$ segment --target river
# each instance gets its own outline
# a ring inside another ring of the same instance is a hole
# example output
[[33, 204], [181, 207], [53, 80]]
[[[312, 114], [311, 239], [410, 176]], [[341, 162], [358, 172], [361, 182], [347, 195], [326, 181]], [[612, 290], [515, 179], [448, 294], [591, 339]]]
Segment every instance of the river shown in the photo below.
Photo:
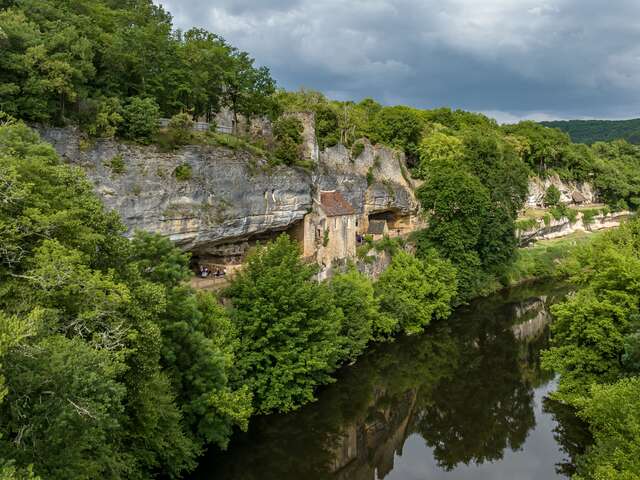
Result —
[[235, 436], [227, 452], [209, 452], [192, 478], [200, 480], [316, 480], [449, 480], [515, 480], [568, 478], [573, 471], [573, 459], [590, 440], [585, 428], [568, 410], [546, 398], [558, 383], [554, 374], [540, 369], [540, 351], [548, 345], [549, 306], [560, 299], [566, 290], [552, 284], [521, 287], [477, 301], [459, 310], [449, 319], [431, 326], [424, 335], [406, 338], [375, 347], [355, 364], [340, 371], [336, 383], [322, 389], [318, 401], [288, 415], [272, 415], [253, 419], [249, 432]]

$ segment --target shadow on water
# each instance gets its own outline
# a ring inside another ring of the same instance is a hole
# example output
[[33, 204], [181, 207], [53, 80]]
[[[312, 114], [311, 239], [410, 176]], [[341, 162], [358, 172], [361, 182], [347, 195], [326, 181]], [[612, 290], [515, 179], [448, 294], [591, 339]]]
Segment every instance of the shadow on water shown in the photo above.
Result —
[[567, 290], [556, 285], [535, 285], [519, 288], [478, 301], [458, 311], [451, 319], [432, 326], [423, 336], [407, 338], [375, 348], [354, 365], [339, 372], [337, 382], [321, 391], [317, 402], [289, 415], [275, 415], [253, 419], [249, 433], [236, 436], [227, 452], [211, 452], [205, 457], [193, 478], [247, 480], [290, 479], [373, 480], [378, 478], [407, 480], [421, 478], [437, 479], [564, 478], [572, 472], [572, 460], [588, 439], [584, 428], [566, 408], [543, 398], [555, 388], [554, 374], [540, 369], [540, 352], [548, 343], [549, 306], [563, 296]]

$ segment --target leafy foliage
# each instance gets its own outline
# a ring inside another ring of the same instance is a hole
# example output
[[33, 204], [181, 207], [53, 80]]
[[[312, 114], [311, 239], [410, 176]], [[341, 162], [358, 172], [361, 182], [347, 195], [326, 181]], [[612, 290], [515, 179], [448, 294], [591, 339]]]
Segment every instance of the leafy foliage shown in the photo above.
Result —
[[159, 471], [173, 479], [194, 466], [194, 459], [206, 441], [225, 446], [234, 426], [245, 428], [250, 411], [250, 398], [247, 389], [231, 389], [228, 379], [233, 371], [235, 338], [227, 315], [208, 294], [197, 295], [182, 284], [188, 273], [188, 258], [165, 239], [145, 233], [130, 241], [121, 236], [125, 229], [114, 214], [106, 211], [79, 170], [60, 164], [53, 148], [40, 142], [36, 133], [18, 122], [0, 125], [0, 367], [0, 396], [6, 396], [0, 406], [0, 458], [15, 460], [15, 469], [28, 475], [28, 466], [44, 478], [149, 478]]
[[338, 363], [341, 354], [339, 334], [344, 314], [333, 303], [331, 292], [326, 285], [315, 282], [316, 266], [306, 265], [301, 262], [297, 245], [285, 235], [281, 235], [274, 243], [256, 249], [246, 260], [246, 266], [232, 282], [226, 293], [233, 303], [232, 318], [238, 330], [239, 343], [236, 364], [240, 380], [250, 388], [254, 395], [254, 405], [257, 412], [290, 411], [314, 399], [314, 387], [331, 381], [330, 374]]
[[442, 259], [432, 250], [420, 260], [405, 252], [400, 252], [395, 255], [390, 266], [381, 276], [376, 286], [376, 292], [379, 298], [382, 312], [396, 319], [397, 323], [396, 330], [409, 334], [420, 333], [434, 319], [446, 318], [451, 313], [451, 303], [456, 294], [456, 276], [455, 269], [450, 262]]

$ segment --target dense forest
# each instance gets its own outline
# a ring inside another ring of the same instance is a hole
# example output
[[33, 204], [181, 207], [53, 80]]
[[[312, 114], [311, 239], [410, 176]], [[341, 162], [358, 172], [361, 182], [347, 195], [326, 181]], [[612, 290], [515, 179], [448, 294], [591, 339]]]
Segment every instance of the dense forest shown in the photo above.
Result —
[[579, 143], [590, 144], [598, 142], [608, 142], [616, 140], [624, 140], [633, 144], [640, 144], [640, 119], [631, 119], [629, 120], [581, 120], [553, 121], [539, 122], [543, 125], [552, 128], [556, 128], [561, 130], [569, 135], [573, 142]]
[[[246, 429], [251, 415], [291, 411], [314, 399], [316, 387], [333, 381], [335, 369], [358, 358], [370, 343], [421, 332], [431, 321], [446, 319], [455, 306], [509, 284], [506, 276], [519, 257], [514, 234], [531, 175], [557, 175], [564, 180], [592, 182], [611, 210], [640, 207], [640, 148], [623, 141], [578, 146], [563, 132], [531, 122], [502, 126], [482, 115], [446, 109], [421, 110], [403, 106], [384, 106], [375, 101], [336, 102], [315, 91], [288, 92], [278, 89], [268, 70], [215, 34], [199, 29], [174, 31], [169, 13], [147, 0], [0, 0], [0, 385], [0, 479], [178, 478], [190, 471], [205, 448], [226, 448], [234, 429]], [[391, 265], [375, 283], [351, 268], [327, 282], [315, 282], [316, 267], [301, 262], [298, 245], [285, 235], [251, 252], [242, 271], [219, 297], [187, 288], [190, 258], [161, 236], [139, 232], [129, 241], [118, 216], [104, 208], [81, 170], [66, 165], [29, 125], [77, 125], [90, 138], [109, 137], [171, 149], [187, 143], [214, 143], [246, 149], [272, 162], [311, 169], [301, 156], [302, 124], [287, 112], [313, 111], [320, 148], [345, 144], [354, 159], [363, 151], [363, 138], [404, 152], [413, 177], [423, 182], [416, 195], [428, 217], [429, 228], [414, 235], [415, 255], [407, 253], [402, 241], [385, 240], [378, 247], [392, 253]], [[571, 264], [619, 266], [605, 277], [573, 271], [576, 282], [594, 290], [581, 295], [603, 296], [623, 327], [601, 327], [612, 334], [584, 340], [603, 344], [606, 369], [587, 377], [605, 385], [574, 398], [567, 395], [588, 381], [574, 378], [566, 358], [552, 350], [547, 361], [567, 376], [560, 394], [581, 409], [599, 435], [596, 408], [603, 388], [613, 388], [621, 395], [636, 387], [632, 380], [615, 381], [631, 372], [636, 350], [622, 350], [634, 338], [633, 273], [619, 257], [614, 264], [594, 247]], [[224, 107], [237, 118], [268, 117], [273, 123], [273, 139], [255, 138], [246, 131], [192, 133], [189, 123], [198, 118], [212, 119]], [[605, 469], [638, 471], [623, 458], [616, 464], [604, 460], [614, 440], [604, 431], [600, 447], [584, 461]], [[635, 225], [606, 240], [618, 243], [605, 251], [636, 258]], [[558, 306], [557, 349], [584, 344], [561, 330], [572, 322]], [[159, 129], [159, 117], [170, 117], [168, 128]], [[582, 478], [615, 478], [592, 475], [586, 466]], [[628, 277], [630, 287], [614, 284]]]

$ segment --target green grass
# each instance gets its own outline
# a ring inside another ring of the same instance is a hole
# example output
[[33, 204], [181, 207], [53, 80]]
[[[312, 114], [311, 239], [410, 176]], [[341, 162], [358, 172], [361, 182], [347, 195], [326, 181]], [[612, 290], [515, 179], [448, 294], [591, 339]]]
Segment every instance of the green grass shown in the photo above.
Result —
[[505, 273], [503, 283], [507, 286], [514, 285], [537, 279], [553, 277], [559, 273], [559, 265], [579, 246], [590, 242], [604, 232], [593, 233], [577, 232], [564, 238], [539, 241], [532, 246], [518, 250], [516, 260]]

